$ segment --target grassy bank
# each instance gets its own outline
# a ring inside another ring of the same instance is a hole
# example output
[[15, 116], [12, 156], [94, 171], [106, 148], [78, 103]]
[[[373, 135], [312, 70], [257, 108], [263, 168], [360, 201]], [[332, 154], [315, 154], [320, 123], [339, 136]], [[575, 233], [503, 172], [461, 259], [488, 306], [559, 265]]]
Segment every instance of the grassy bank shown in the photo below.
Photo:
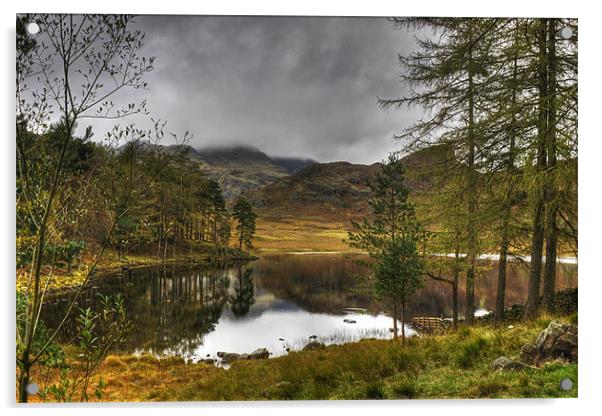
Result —
[[[116, 251], [107, 249], [96, 267], [94, 274], [99, 275], [114, 273], [126, 268], [131, 269], [149, 267], [166, 264], [207, 263], [220, 263], [227, 264], [253, 260], [257, 258], [244, 252], [229, 247], [223, 248], [216, 254], [207, 245], [191, 244], [184, 248], [180, 247], [175, 253], [169, 253], [165, 259], [155, 253], [135, 253], [119, 256]], [[80, 285], [87, 276], [89, 267], [94, 263], [95, 259], [91, 254], [84, 254], [79, 265], [69, 272], [63, 267], [56, 267], [48, 273], [48, 292], [68, 290]], [[26, 291], [27, 281], [27, 270], [17, 270], [17, 278], [16, 287], [18, 291]]]
[[[410, 339], [405, 348], [390, 341], [366, 340], [358, 343], [327, 347], [323, 350], [291, 353], [287, 356], [264, 360], [235, 362], [228, 371], [205, 364], [186, 364], [180, 358], [158, 359], [147, 356], [109, 356], [98, 370], [107, 383], [103, 401], [168, 401], [235, 400], [394, 399], [558, 397], [577, 397], [577, 364], [550, 362], [541, 367], [501, 372], [490, 369], [492, 361], [500, 356], [517, 357], [523, 344], [534, 341], [540, 331], [546, 327], [551, 318], [542, 318], [536, 321], [498, 329], [488, 326], [465, 328], [443, 335]], [[567, 377], [576, 383], [571, 391], [560, 390], [560, 381]], [[565, 322], [570, 319], [555, 317]]]

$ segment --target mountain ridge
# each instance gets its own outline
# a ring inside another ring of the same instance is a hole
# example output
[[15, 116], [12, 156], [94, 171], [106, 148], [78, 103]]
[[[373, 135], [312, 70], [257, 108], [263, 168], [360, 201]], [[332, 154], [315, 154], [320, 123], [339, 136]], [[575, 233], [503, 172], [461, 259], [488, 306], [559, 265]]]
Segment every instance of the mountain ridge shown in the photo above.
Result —
[[[244, 145], [223, 145], [200, 147], [196, 147], [186, 144], [159, 145], [145, 142], [141, 142], [138, 147], [142, 149], [162, 150], [171, 155], [178, 155], [199, 164], [199, 168], [210, 178], [218, 182], [227, 200], [233, 200], [245, 191], [259, 188], [298, 171], [317, 162], [311, 159], [288, 157], [270, 156], [254, 146]], [[125, 148], [128, 144], [117, 149], [118, 152]]]
[[[381, 167], [380, 161], [369, 165], [341, 161], [337, 162], [315, 163], [295, 173], [278, 179], [259, 188], [242, 192], [251, 201], [262, 215], [272, 218], [281, 218], [293, 215], [342, 221], [364, 217], [369, 214], [368, 200], [371, 194], [369, 182]], [[448, 150], [441, 147], [432, 147], [406, 155], [402, 159], [406, 172], [406, 179], [409, 187], [416, 191], [430, 187], [437, 176], [433, 167], [448, 161], [451, 156]]]

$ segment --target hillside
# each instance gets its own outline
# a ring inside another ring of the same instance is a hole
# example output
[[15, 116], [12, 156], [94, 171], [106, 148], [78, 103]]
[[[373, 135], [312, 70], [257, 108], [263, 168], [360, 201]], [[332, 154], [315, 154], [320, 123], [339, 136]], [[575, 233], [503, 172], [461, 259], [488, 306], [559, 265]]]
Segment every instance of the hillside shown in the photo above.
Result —
[[[348, 245], [343, 242], [351, 228], [351, 219], [361, 219], [369, 213], [368, 201], [370, 194], [368, 183], [379, 168], [379, 163], [368, 165], [354, 164], [347, 162], [334, 162], [332, 163], [315, 163], [294, 174], [279, 179], [258, 189], [248, 191], [243, 194], [251, 200], [257, 209], [258, 214], [256, 247], [263, 250], [295, 250], [316, 251], [349, 250]], [[431, 187], [438, 176], [436, 172], [451, 156], [441, 145], [413, 153], [403, 158], [406, 168], [407, 182], [411, 188], [418, 191]]]
[[[330, 219], [356, 218], [366, 216], [370, 192], [368, 183], [379, 168], [380, 164], [364, 165], [345, 162], [333, 162], [331, 163], [315, 163], [289, 176], [284, 177], [259, 189], [244, 193], [261, 212], [270, 217], [281, 217], [291, 214]], [[408, 185], [414, 190], [420, 190], [430, 187], [435, 179], [434, 172], [438, 165], [444, 164], [449, 156], [442, 147], [437, 146], [410, 154], [403, 158]]]
[[298, 216], [327, 218], [353, 217], [365, 215], [369, 196], [368, 182], [378, 169], [378, 165], [359, 165], [346, 162], [335, 162], [331, 163], [316, 163], [292, 175], [280, 179], [257, 190], [244, 193], [261, 212], [271, 217], [281, 217], [291, 215]]
[[316, 163], [316, 161], [309, 159], [304, 159], [285, 157], [271, 157], [273, 163], [285, 169], [289, 174], [293, 174], [311, 165]]
[[259, 188], [298, 171], [307, 166], [316, 163], [312, 160], [306, 159], [271, 157], [257, 148], [239, 145], [197, 148], [187, 145], [172, 145], [165, 148], [170, 152], [178, 152], [183, 156], [200, 164], [202, 170], [211, 178], [219, 183], [227, 200], [232, 200], [245, 191]]

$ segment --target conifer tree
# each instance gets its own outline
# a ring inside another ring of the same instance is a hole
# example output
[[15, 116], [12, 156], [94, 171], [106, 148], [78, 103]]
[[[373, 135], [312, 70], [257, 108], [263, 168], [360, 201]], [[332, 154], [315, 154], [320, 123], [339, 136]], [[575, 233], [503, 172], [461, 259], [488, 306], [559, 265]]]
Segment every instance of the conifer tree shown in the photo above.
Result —
[[[371, 216], [360, 222], [351, 221], [355, 231], [349, 233], [349, 245], [364, 250], [370, 255], [370, 261], [361, 263], [371, 269], [372, 273], [368, 278], [371, 287], [377, 296], [392, 305], [394, 339], [398, 337], [397, 317], [400, 304], [402, 320], [405, 321], [405, 308], [412, 295], [420, 285], [423, 265], [417, 248], [426, 237], [426, 233], [416, 218], [414, 204], [409, 201], [410, 190], [405, 182], [403, 164], [396, 154], [390, 154], [388, 160], [382, 163], [381, 169], [375, 176], [370, 184], [371, 196], [369, 203]], [[402, 325], [402, 340], [405, 340], [405, 331]]]
[[257, 215], [253, 210], [253, 206], [245, 197], [239, 197], [233, 209], [233, 216], [237, 223], [236, 229], [238, 233], [239, 249], [242, 250], [243, 244], [248, 248], [252, 248], [252, 241], [256, 230], [255, 223]]

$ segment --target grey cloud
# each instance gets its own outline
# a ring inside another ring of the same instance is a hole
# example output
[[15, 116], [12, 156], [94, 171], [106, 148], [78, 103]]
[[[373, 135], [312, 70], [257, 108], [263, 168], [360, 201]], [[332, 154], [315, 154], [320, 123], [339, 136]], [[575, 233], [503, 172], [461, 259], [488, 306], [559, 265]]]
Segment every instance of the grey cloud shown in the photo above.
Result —
[[148, 105], [153, 115], [168, 120], [170, 129], [178, 132], [189, 130], [194, 136], [191, 145], [199, 147], [213, 145], [246, 144], [255, 146], [272, 155], [310, 157], [323, 161], [346, 160], [359, 163], [373, 163], [400, 146], [391, 141], [392, 133], [399, 132], [417, 117], [417, 110], [383, 111], [377, 107], [376, 97], [398, 96], [404, 92], [398, 81], [397, 55], [412, 50], [414, 41], [409, 34], [394, 30], [385, 18], [254, 17], [186, 16], [140, 16], [136, 24], [147, 34], [144, 54], [157, 56], [156, 70], [147, 76], [150, 88], [147, 94]]

